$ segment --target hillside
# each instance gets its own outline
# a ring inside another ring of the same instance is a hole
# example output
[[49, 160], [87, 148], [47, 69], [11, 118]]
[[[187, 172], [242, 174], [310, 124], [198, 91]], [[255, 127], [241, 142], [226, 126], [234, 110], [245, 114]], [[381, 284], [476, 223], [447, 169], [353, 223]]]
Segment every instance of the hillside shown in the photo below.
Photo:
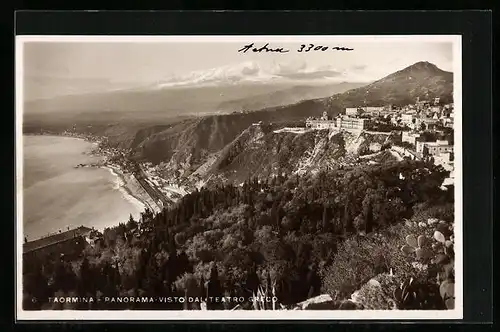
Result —
[[366, 83], [353, 83], [343, 82], [345, 83], [317, 85], [312, 86], [302, 85], [295, 86], [290, 88], [242, 98], [223, 102], [219, 106], [219, 110], [256, 110], [285, 105], [294, 104], [303, 100], [306, 100], [322, 98], [347, 91], [352, 89], [366, 85]]
[[[198, 161], [202, 162], [205, 154], [215, 153], [231, 142], [246, 129], [253, 124], [261, 121], [264, 123], [284, 126], [289, 125], [303, 125], [304, 119], [312, 114], [320, 114], [323, 110], [322, 104], [315, 100], [301, 102], [296, 104], [253, 112], [246, 112], [209, 116], [185, 120], [167, 127], [163, 130], [159, 130], [141, 141], [140, 139], [134, 140], [134, 144], [130, 146], [135, 152], [136, 157], [155, 163], [166, 162], [172, 158], [182, 157], [183, 154], [191, 154], [194, 165]], [[161, 129], [160, 125], [154, 128]]]
[[[203, 153], [210, 154], [217, 152], [232, 141], [252, 124], [261, 121], [268, 124], [279, 124], [283, 126], [303, 125], [305, 118], [311, 116], [320, 116], [326, 109], [331, 117], [342, 112], [344, 108], [362, 104], [371, 105], [404, 104], [413, 103], [418, 96], [422, 100], [440, 96], [442, 102], [452, 101], [452, 90], [453, 86], [452, 73], [443, 71], [431, 64], [424, 62], [420, 62], [413, 65], [366, 86], [354, 89], [326, 98], [308, 100], [285, 106], [265, 108], [259, 111], [207, 116], [200, 119], [192, 120], [190, 125], [186, 127], [185, 123], [173, 127], [167, 131], [158, 133], [147, 141], [140, 143], [140, 156], [156, 163], [169, 160], [174, 150], [190, 148], [194, 159], [198, 160]], [[187, 141], [178, 139], [186, 137]], [[181, 134], [185, 130], [189, 131]]]
[[[347, 309], [360, 302], [366, 309], [441, 309], [452, 308], [454, 286], [453, 257], [453, 194], [445, 195], [439, 187], [447, 174], [442, 168], [419, 161], [404, 161], [369, 167], [362, 165], [350, 170], [338, 169], [300, 176], [279, 176], [260, 181], [255, 178], [249, 179], [241, 186], [227, 185], [201, 189], [185, 196], [174, 206], [156, 214], [146, 210], [139, 221], [131, 219], [111, 229], [107, 229], [77, 257], [71, 260], [39, 255], [23, 261], [23, 305], [26, 310], [53, 309], [144, 309], [161, 310], [200, 309], [200, 303], [161, 302], [107, 302], [49, 303], [43, 298], [72, 296], [113, 297], [168, 297], [197, 296], [204, 298], [227, 296], [249, 298], [261, 288], [269, 296], [272, 289], [279, 302], [277, 308], [290, 307], [321, 294], [335, 302], [325, 309]], [[234, 309], [238, 303], [224, 303], [206, 300], [208, 309]], [[243, 300], [240, 309], [258, 309], [254, 302]], [[441, 260], [425, 269], [420, 267], [434, 257]], [[383, 278], [393, 271], [395, 277]], [[41, 300], [33, 303], [33, 297]]]
[[365, 86], [335, 95], [327, 99], [327, 105], [341, 105], [344, 107], [351, 107], [365, 104], [371, 106], [382, 106], [390, 104], [397, 105], [405, 105], [410, 103], [414, 103], [418, 96], [421, 100], [431, 100], [435, 97], [440, 97], [442, 103], [448, 103], [453, 102], [453, 73], [444, 71], [429, 62], [419, 62]]
[[[201, 182], [208, 185], [216, 183], [241, 183], [251, 177], [267, 178], [281, 174], [291, 175], [296, 174], [302, 175], [306, 173], [314, 174], [323, 169], [329, 169], [341, 166], [347, 166], [356, 164], [385, 162], [397, 160], [389, 151], [381, 151], [381, 147], [391, 142], [391, 135], [376, 135], [364, 133], [358, 136], [348, 133], [333, 134], [327, 130], [311, 131], [284, 128], [273, 130], [272, 126], [252, 125], [244, 131], [234, 140], [219, 151], [206, 156], [204, 163], [197, 167], [190, 163], [192, 155], [184, 155], [184, 159], [173, 158], [164, 165], [162, 175], [167, 178], [177, 178], [180, 183], [192, 184]], [[369, 158], [358, 159], [361, 155]], [[185, 171], [195, 169], [193, 172]]]

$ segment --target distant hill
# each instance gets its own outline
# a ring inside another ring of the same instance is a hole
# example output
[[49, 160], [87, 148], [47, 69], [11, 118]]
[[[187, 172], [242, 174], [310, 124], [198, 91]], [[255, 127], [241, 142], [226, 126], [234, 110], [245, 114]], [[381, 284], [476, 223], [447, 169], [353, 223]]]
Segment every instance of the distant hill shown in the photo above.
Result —
[[[198, 118], [190, 119], [167, 126], [156, 126], [152, 128], [146, 128], [137, 132], [136, 137], [142, 138], [134, 140], [130, 147], [136, 152], [136, 157], [156, 163], [167, 161], [171, 158], [177, 158], [184, 154], [191, 154], [191, 163], [196, 164], [198, 160], [202, 164], [207, 154], [214, 153], [223, 148], [250, 126], [261, 121], [267, 123], [274, 123], [282, 126], [303, 125], [303, 119], [311, 114], [311, 109], [318, 108], [317, 113], [321, 112], [323, 106], [315, 101], [305, 101], [292, 105], [258, 111], [209, 116]], [[143, 132], [149, 132], [153, 129], [155, 131], [148, 136]], [[120, 142], [121, 138], [117, 137], [116, 142]]]
[[345, 107], [351, 107], [365, 104], [371, 106], [381, 106], [390, 104], [397, 105], [406, 105], [410, 103], [414, 103], [418, 96], [421, 100], [431, 100], [435, 97], [440, 97], [442, 102], [446, 103], [453, 102], [453, 73], [441, 70], [436, 66], [428, 62], [419, 62], [365, 86], [332, 96], [326, 100], [327, 105], [331, 105]]
[[[218, 115], [213, 115], [193, 120], [187, 120], [188, 125], [184, 122], [157, 134], [140, 143], [140, 155], [145, 158], [157, 162], [168, 160], [172, 155], [171, 151], [180, 151], [175, 145], [179, 144], [183, 149], [189, 146], [194, 152], [193, 158], [199, 157], [202, 150], [209, 154], [218, 151], [233, 140], [249, 126], [260, 121], [271, 123], [280, 123], [284, 126], [299, 123], [303, 124], [305, 118], [309, 116], [318, 116], [327, 110], [331, 117], [342, 112], [345, 107], [351, 107], [365, 104], [369, 106], [385, 105], [390, 104], [401, 105], [411, 103], [418, 97], [422, 100], [439, 96], [443, 102], [452, 102], [453, 78], [452, 73], [441, 70], [434, 65], [427, 62], [419, 62], [402, 70], [389, 75], [366, 86], [356, 88], [329, 97], [302, 101], [290, 105], [266, 108], [259, 111]], [[187, 137], [190, 143], [179, 139], [183, 137]]]
[[[250, 126], [261, 121], [276, 128], [298, 126], [303, 125], [306, 117], [319, 115], [328, 110], [330, 117], [339, 114], [344, 108], [365, 104], [371, 106], [392, 104], [399, 105], [413, 103], [418, 96], [422, 100], [439, 96], [443, 102], [452, 102], [453, 74], [442, 70], [427, 62], [420, 62], [387, 76], [366, 86], [356, 88], [329, 97], [306, 100], [283, 106], [268, 107], [257, 111], [236, 112], [192, 118], [179, 122], [162, 120], [162, 112], [156, 110], [154, 120], [155, 125], [144, 123], [140, 125], [122, 125], [118, 120], [94, 130], [94, 134], [100, 134], [110, 137], [110, 141], [119, 146], [132, 149], [136, 158], [155, 163], [172, 163], [176, 168], [180, 165], [189, 168], [182, 171], [194, 172], [214, 154], [218, 153], [245, 131]], [[213, 87], [208, 90], [204, 89], [197, 91], [178, 90], [178, 99], [173, 93], [169, 98], [175, 103], [186, 102], [196, 104], [196, 100], [211, 100], [220, 102], [220, 88]], [[251, 86], [256, 89], [244, 95], [242, 87], [233, 86], [233, 97], [224, 103], [238, 103], [242, 100], [251, 104], [253, 97], [257, 105], [263, 99], [269, 98], [280, 93], [275, 91], [265, 93], [260, 86]], [[163, 99], [151, 92], [151, 101], [158, 97], [157, 103]], [[106, 116], [111, 117], [113, 112], [109, 111]], [[115, 101], [120, 101], [116, 96]]]
[[257, 110], [284, 105], [294, 104], [301, 101], [322, 98], [347, 91], [356, 88], [366, 85], [366, 83], [356, 83], [344, 82], [342, 83], [320, 85], [300, 85], [276, 91], [267, 92], [263, 94], [246, 97], [223, 102], [219, 105], [219, 109], [224, 111], [233, 110]]
[[29, 100], [24, 103], [24, 110], [29, 119], [33, 118], [39, 121], [51, 122], [53, 118], [62, 118], [75, 122], [90, 118], [97, 122], [133, 121], [153, 118], [155, 123], [162, 118], [169, 118], [183, 116], [199, 116], [228, 113], [245, 110], [249, 111], [295, 103], [304, 100], [325, 97], [364, 85], [364, 83], [333, 83], [322, 85], [310, 85], [274, 83], [246, 82], [241, 84], [179, 87], [126, 89], [60, 96], [48, 99]]

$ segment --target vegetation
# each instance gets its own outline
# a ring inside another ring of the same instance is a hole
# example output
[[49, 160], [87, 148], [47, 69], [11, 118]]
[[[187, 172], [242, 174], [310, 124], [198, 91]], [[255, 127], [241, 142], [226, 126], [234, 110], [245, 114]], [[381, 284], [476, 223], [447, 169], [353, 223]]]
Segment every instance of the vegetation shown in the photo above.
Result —
[[[441, 191], [440, 187], [447, 173], [442, 167], [419, 161], [406, 160], [382, 165], [328, 170], [313, 175], [248, 179], [240, 186], [226, 184], [194, 191], [172, 207], [155, 214], [147, 209], [137, 221], [131, 218], [125, 223], [104, 231], [100, 239], [86, 248], [78, 260], [66, 261], [58, 257], [24, 260], [25, 309], [55, 308], [96, 309], [204, 309], [233, 309], [236, 305], [209, 300], [221, 297], [251, 298], [258, 294], [272, 294], [279, 300], [279, 304], [269, 306], [256, 300], [239, 303], [239, 309], [273, 309], [294, 304], [326, 291], [340, 299], [346, 298], [362, 284], [374, 276], [392, 269], [401, 281], [412, 275], [419, 281], [431, 276], [413, 266], [407, 254], [411, 249], [400, 250], [410, 227], [403, 222], [413, 223], [433, 217], [453, 222], [453, 194]], [[205, 298], [206, 303], [172, 301], [67, 303], [63, 305], [40, 300], [52, 297], [77, 295], [97, 298], [134, 297], [174, 298], [187, 296]], [[437, 263], [446, 272], [447, 280], [452, 280], [449, 268]], [[443, 286], [449, 303], [451, 286]], [[449, 232], [441, 231], [446, 241], [451, 241]], [[440, 247], [431, 252], [437, 255], [440, 249], [450, 251]], [[418, 236], [416, 252], [422, 244]], [[412, 237], [407, 245], [415, 245]], [[436, 238], [442, 243], [440, 234]]]

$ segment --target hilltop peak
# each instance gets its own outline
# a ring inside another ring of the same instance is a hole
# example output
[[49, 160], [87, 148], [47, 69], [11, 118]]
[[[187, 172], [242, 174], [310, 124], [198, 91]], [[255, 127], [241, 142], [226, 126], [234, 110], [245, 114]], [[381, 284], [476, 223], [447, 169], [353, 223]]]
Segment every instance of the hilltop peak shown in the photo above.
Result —
[[405, 105], [413, 102], [418, 97], [426, 100], [435, 97], [440, 97], [442, 101], [452, 102], [453, 82], [453, 73], [438, 68], [435, 64], [425, 61], [420, 61], [376, 81], [366, 86], [351, 90], [339, 95], [332, 96], [330, 102], [335, 101], [345, 107], [354, 107], [363, 103], [375, 106], [380, 106], [389, 104], [398, 105]]
[[443, 71], [434, 64], [427, 61], [420, 61], [401, 70], [401, 72], [416, 71], [422, 71], [424, 70], [434, 72], [441, 72]]
[[379, 82], [388, 80], [392, 81], [396, 79], [400, 79], [402, 77], [410, 77], [415, 78], [421, 76], [426, 77], [433, 76], [437, 76], [449, 74], [453, 74], [443, 70], [439, 68], [434, 64], [426, 61], [421, 61], [416, 63], [387, 76], [376, 82]]
[[415, 67], [433, 67], [437, 68], [437, 66], [432, 63], [431, 63], [427, 61], [421, 61], [417, 62], [411, 66], [410, 67], [414, 66]]

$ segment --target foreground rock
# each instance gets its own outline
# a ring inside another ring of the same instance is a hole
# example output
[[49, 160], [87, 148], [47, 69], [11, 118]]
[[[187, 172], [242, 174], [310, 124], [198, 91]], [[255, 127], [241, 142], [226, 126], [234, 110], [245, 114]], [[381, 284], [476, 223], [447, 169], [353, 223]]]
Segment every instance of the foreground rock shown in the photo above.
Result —
[[323, 294], [306, 300], [297, 304], [294, 310], [333, 310], [338, 309], [338, 302], [334, 301], [330, 295], [326, 294]]

